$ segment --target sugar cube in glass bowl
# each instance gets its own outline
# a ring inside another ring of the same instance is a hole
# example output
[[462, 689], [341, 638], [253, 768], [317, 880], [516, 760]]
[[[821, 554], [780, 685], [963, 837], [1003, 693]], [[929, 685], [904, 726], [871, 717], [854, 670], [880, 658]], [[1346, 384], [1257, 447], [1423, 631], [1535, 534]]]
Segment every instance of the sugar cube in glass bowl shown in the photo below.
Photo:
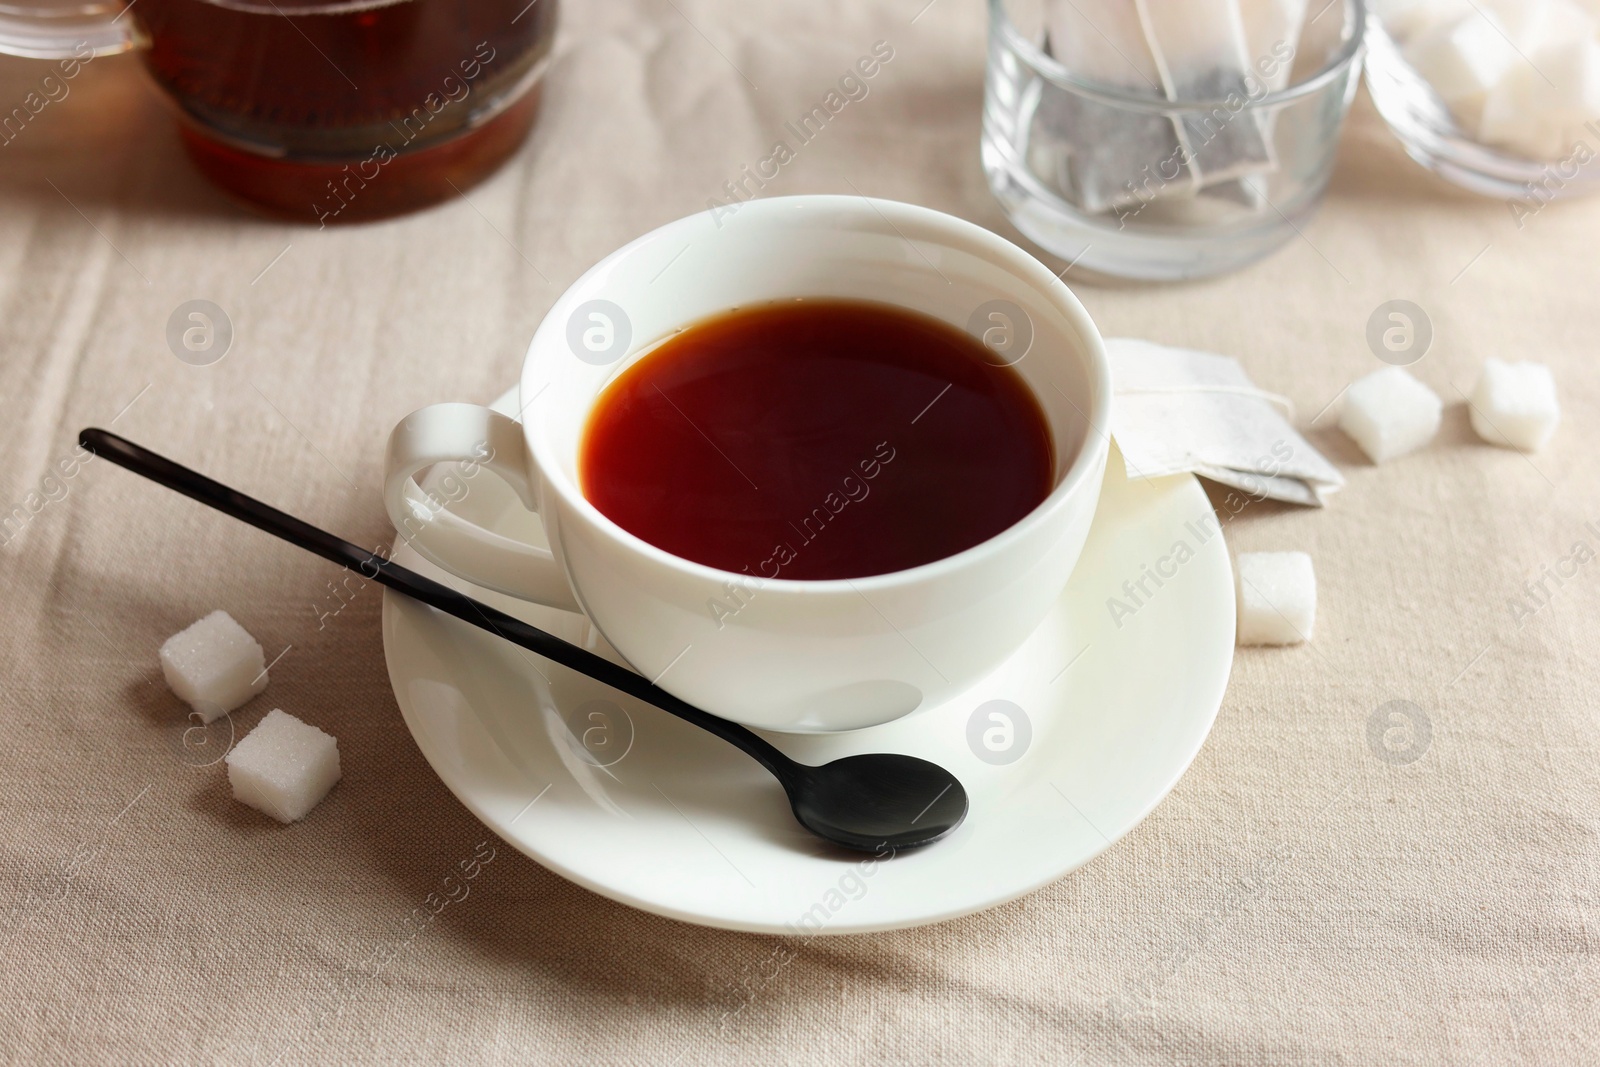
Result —
[[1549, 201], [1600, 190], [1600, 167], [1588, 165], [1600, 155], [1600, 5], [1591, 0], [1369, 0], [1367, 83], [1377, 108], [1412, 158], [1459, 185], [1522, 206], [1513, 212], [1519, 224]]

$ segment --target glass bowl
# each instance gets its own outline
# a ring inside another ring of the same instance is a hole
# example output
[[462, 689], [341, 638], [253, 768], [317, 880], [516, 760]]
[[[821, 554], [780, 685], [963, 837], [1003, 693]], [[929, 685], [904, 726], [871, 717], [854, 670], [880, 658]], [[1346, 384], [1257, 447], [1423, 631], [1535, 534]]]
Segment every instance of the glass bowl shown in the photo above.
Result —
[[1561, 158], [1540, 161], [1480, 142], [1459, 124], [1449, 107], [1405, 59], [1400, 46], [1375, 14], [1370, 14], [1366, 37], [1368, 44], [1366, 82], [1376, 108], [1412, 159], [1450, 182], [1483, 195], [1515, 202], [1531, 200], [1541, 205], [1552, 200], [1586, 194], [1600, 189], [1600, 168], [1584, 166], [1600, 154], [1600, 123], [1590, 123], [1588, 140], [1575, 139]]

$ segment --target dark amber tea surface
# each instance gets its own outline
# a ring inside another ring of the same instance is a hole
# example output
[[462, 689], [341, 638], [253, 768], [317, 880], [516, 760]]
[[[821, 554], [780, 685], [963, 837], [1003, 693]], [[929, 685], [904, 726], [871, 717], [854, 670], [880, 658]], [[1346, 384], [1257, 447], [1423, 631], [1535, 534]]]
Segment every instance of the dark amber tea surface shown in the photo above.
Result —
[[994, 363], [981, 342], [938, 320], [890, 306], [866, 302], [808, 299], [740, 309], [690, 326], [623, 371], [602, 393], [589, 417], [579, 456], [581, 491], [611, 521], [659, 548], [695, 562], [768, 579], [856, 578], [907, 569], [961, 552], [1005, 530], [1040, 504], [1053, 488], [1054, 457], [1049, 428], [1038, 400], [1016, 370]]

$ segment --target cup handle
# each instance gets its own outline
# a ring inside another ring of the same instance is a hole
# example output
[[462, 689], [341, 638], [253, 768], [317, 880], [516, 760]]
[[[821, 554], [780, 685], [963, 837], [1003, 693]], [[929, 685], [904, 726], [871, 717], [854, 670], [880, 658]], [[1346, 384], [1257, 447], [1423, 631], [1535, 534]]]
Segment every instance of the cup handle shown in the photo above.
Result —
[[81, 65], [95, 57], [127, 51], [135, 45], [133, 19], [124, 17], [128, 7], [119, 0], [101, 0], [97, 3], [49, 6], [25, 14], [8, 12], [0, 15], [0, 53], [30, 58], [63, 60], [61, 74], [66, 80], [75, 77]]
[[[526, 600], [569, 611], [581, 611], [563, 570], [550, 551], [494, 533], [447, 510], [445, 506], [471, 492], [471, 480], [485, 468], [504, 480], [530, 511], [538, 512], [537, 475], [531, 468], [521, 426], [509, 417], [481, 406], [462, 403], [443, 403], [419, 409], [397, 425], [390, 436], [387, 453], [384, 496], [386, 509], [401, 538], [431, 562], [475, 584]], [[453, 485], [448, 474], [434, 491], [423, 491], [413, 476], [439, 462], [457, 466]]]

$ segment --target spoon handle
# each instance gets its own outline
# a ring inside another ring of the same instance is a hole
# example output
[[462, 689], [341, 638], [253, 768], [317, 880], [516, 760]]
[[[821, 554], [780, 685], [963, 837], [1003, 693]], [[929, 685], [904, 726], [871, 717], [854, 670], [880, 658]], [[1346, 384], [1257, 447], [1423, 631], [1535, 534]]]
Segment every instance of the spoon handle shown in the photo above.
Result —
[[671, 695], [638, 674], [431, 579], [311, 525], [106, 430], [91, 428], [81, 431], [79, 441], [85, 449], [120, 466], [408, 596], [692, 723], [747, 752], [783, 782], [792, 773], [795, 763], [749, 729], [703, 711]]

